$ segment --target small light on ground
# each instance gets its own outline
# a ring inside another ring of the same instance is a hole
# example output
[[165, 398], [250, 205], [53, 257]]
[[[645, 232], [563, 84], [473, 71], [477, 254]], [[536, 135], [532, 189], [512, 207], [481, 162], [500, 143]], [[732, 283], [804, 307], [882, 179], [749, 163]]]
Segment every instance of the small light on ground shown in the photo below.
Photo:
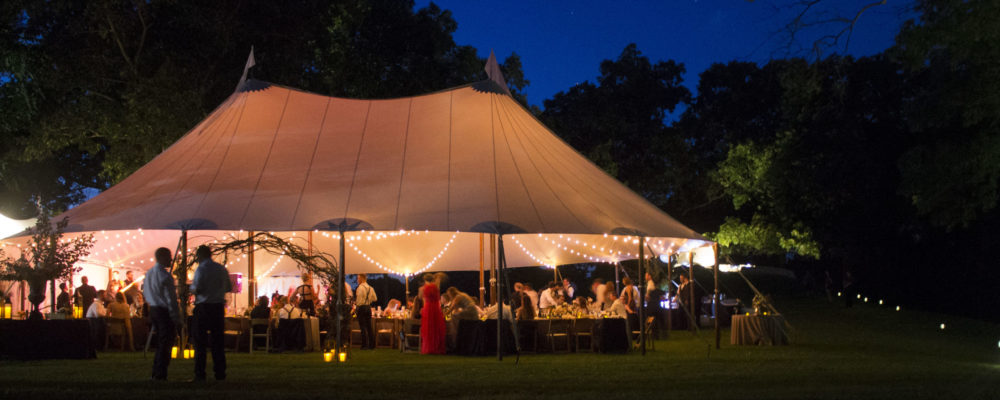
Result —
[[842, 292], [837, 292], [837, 296], [840, 297], [842, 296]]
[[940, 323], [940, 329], [943, 330], [947, 327], [946, 326], [943, 322], [941, 325]]
[[868, 298], [866, 296], [864, 299], [864, 302], [868, 302]]
[[883, 300], [879, 300], [878, 304], [881, 305], [883, 305]]
[[900, 311], [900, 306], [896, 306], [896, 311]]
[[861, 295], [859, 293], [857, 296], [858, 299], [861, 299]]

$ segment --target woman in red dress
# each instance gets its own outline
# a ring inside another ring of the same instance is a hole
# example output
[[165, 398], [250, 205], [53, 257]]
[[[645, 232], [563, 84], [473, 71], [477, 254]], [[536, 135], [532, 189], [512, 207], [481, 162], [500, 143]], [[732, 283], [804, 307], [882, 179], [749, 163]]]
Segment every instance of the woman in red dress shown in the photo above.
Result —
[[444, 316], [441, 310], [440, 299], [440, 294], [438, 286], [439, 279], [433, 274], [428, 273], [424, 277], [425, 284], [420, 289], [424, 304], [421, 310], [421, 326], [420, 330], [421, 338], [421, 354], [445, 354], [446, 350], [446, 329]]

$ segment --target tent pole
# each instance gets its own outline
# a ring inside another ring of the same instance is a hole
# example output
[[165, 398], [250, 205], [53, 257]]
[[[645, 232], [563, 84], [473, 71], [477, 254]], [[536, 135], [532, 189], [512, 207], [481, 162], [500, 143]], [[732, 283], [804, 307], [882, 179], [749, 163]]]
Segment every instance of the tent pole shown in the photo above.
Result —
[[693, 250], [688, 252], [689, 278], [689, 285], [691, 285], [691, 290], [689, 290], [689, 297], [691, 325], [689, 328], [693, 333], [696, 329], [695, 324], [699, 324], [695, 301], [695, 285], [693, 273], [694, 269], [693, 258]]
[[482, 308], [484, 307], [485, 297], [485, 291], [484, 260], [484, 234], [479, 232], [479, 307]]
[[503, 302], [501, 296], [501, 281], [500, 277], [503, 272], [503, 268], [505, 263], [503, 241], [503, 235], [499, 234], [497, 238], [498, 252], [499, 261], [497, 264], [497, 273], [496, 280], [494, 287], [497, 294], [496, 300], [497, 308], [497, 329], [496, 333], [497, 337], [497, 360], [502, 362], [503, 356], [502, 327], [503, 317]]
[[490, 298], [491, 302], [495, 303], [497, 298], [498, 294], [496, 290], [496, 263], [497, 259], [496, 248], [496, 240], [494, 240], [493, 234], [489, 234], [490, 246], [490, 264], [491, 268], [490, 270], [491, 294]]
[[248, 305], [252, 305], [255, 304], [255, 299], [257, 295], [257, 283], [255, 273], [255, 263], [254, 256], [255, 250], [254, 235], [254, 231], [251, 230], [247, 232], [249, 233], [248, 240], [249, 244], [248, 249], [247, 264], [248, 262]]
[[342, 309], [345, 301], [344, 285], [345, 277], [345, 233], [342, 226], [339, 231], [339, 249], [340, 263], [339, 267], [336, 291], [337, 295], [336, 312], [336, 344], [338, 353], [343, 351], [342, 325], [343, 321]]
[[616, 294], [620, 292], [619, 285], [619, 278], [620, 280], [619, 274], [620, 264], [621, 263], [617, 262], [614, 265], [614, 269], [615, 275], [614, 279], [615, 283], [614, 285]]
[[178, 282], [177, 288], [180, 301], [181, 328], [180, 332], [181, 338], [181, 348], [187, 348], [187, 329], [185, 329], [187, 324], [187, 309], [189, 289], [187, 279], [188, 237], [186, 230], [182, 230], [180, 241], [181, 261], [179, 266], [180, 270], [176, 275]]
[[646, 268], [645, 249], [645, 237], [640, 235], [639, 242], [639, 264], [637, 276], [637, 283], [639, 286], [639, 291], [638, 304], [639, 302], [638, 314], [640, 348], [642, 356], [646, 354], [645, 319], [645, 303], [644, 299], [645, 293], [645, 276], [644, 272]]
[[718, 250], [718, 244], [713, 242], [714, 263], [713, 267], [714, 281], [714, 288], [713, 311], [714, 318], [715, 342], [716, 349], [720, 349], [720, 344], [721, 336], [719, 322], [719, 306], [720, 302], [719, 283], [719, 273]]
[[667, 278], [668, 278], [666, 295], [667, 301], [666, 324], [666, 332], [664, 338], [669, 339], [671, 328], [672, 330], [672, 313], [673, 301], [670, 296], [671, 286], [673, 285], [672, 276], [672, 263], [670, 259], [670, 254], [668, 250], [667, 271]]

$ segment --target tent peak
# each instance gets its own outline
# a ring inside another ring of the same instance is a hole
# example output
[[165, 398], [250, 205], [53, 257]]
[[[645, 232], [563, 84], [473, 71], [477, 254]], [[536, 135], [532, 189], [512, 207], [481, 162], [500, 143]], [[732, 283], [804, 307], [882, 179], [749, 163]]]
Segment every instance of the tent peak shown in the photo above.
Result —
[[242, 75], [236, 89], [237, 92], [241, 91], [247, 81], [249, 70], [256, 65], [254, 54], [254, 49], [252, 45], [243, 71]]
[[495, 56], [495, 52], [491, 49], [489, 57], [484, 68], [490, 81], [498, 85], [505, 94], [510, 95], [510, 92]]

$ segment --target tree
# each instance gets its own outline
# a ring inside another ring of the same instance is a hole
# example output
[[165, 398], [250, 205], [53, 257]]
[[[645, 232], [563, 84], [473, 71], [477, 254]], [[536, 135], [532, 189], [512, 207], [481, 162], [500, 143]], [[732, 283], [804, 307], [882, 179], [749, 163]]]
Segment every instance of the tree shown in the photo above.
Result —
[[684, 174], [675, 162], [686, 146], [665, 124], [666, 116], [691, 95], [681, 83], [684, 66], [671, 61], [652, 62], [639, 51], [635, 44], [629, 44], [616, 60], [602, 61], [596, 83], [584, 82], [545, 101], [541, 119], [573, 147], [588, 157], [607, 172], [657, 205], [664, 205], [674, 189], [677, 174]]
[[966, 226], [996, 209], [1000, 188], [1000, 71], [1000, 23], [1000, 3], [988, 0], [924, 0], [917, 2], [916, 9], [920, 14], [919, 19], [908, 21], [897, 39], [897, 45], [891, 52], [902, 61], [912, 75], [909, 84], [919, 89], [908, 106], [909, 127], [918, 136], [917, 143], [900, 161], [904, 178], [901, 190], [911, 199], [918, 212], [935, 225], [951, 229]]

